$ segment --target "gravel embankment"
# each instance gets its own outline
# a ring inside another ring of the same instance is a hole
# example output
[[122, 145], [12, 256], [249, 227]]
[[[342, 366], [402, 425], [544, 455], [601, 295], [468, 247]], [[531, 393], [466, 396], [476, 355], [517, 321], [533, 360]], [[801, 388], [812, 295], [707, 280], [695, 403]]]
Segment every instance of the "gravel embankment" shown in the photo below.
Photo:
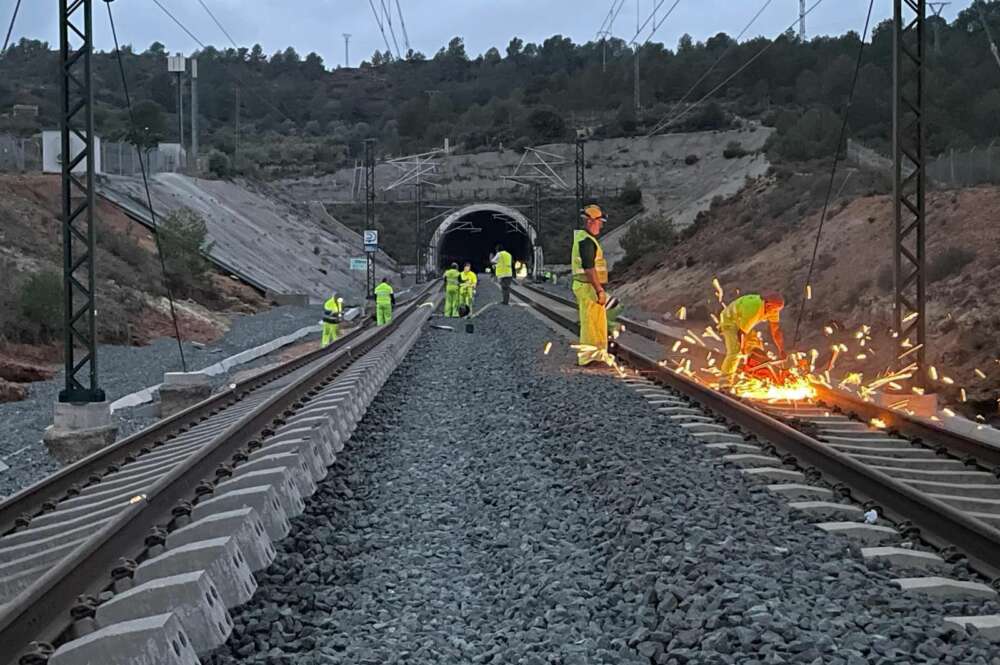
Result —
[[[995, 603], [952, 603], [904, 597], [891, 583], [894, 572], [866, 566], [846, 541], [825, 535], [662, 419], [637, 394], [610, 375], [576, 371], [566, 344], [522, 307], [492, 307], [476, 320], [476, 334], [428, 329], [372, 406], [357, 433], [294, 525], [251, 603], [235, 612], [236, 629], [228, 644], [206, 661], [214, 664], [481, 663], [589, 665], [603, 663], [998, 663], [984, 640], [952, 636], [941, 629], [942, 615], [1000, 610]], [[551, 339], [555, 347], [547, 357], [541, 349]]]
[[[53, 405], [65, 382], [62, 373], [50, 381], [31, 384], [28, 400], [0, 405], [0, 459], [11, 468], [0, 473], [0, 497], [11, 494], [37, 481], [58, 468], [58, 463], [50, 457], [41, 439], [44, 429], [51, 424]], [[185, 342], [184, 347], [188, 369], [192, 371], [209, 366], [227, 357], [315, 323], [319, 320], [319, 308], [286, 306], [249, 316], [239, 315], [235, 317], [231, 329], [218, 341], [201, 349]], [[98, 349], [99, 381], [111, 401], [162, 381], [164, 372], [181, 370], [180, 359], [175, 340], [167, 337], [144, 347], [103, 346]], [[148, 424], [148, 420], [134, 419], [126, 414], [122, 421], [119, 436], [123, 437]]]

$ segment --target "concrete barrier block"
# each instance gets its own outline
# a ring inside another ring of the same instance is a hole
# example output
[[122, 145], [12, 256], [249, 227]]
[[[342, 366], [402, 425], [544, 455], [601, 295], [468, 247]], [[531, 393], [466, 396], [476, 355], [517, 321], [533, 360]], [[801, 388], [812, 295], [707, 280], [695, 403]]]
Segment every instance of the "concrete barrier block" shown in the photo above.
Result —
[[217, 493], [223, 493], [236, 489], [244, 489], [257, 486], [269, 485], [275, 488], [279, 502], [286, 516], [290, 519], [301, 514], [304, 509], [304, 504], [299, 496], [291, 475], [287, 469], [271, 469], [269, 470], [255, 471], [231, 478], [217, 485], [216, 489]]
[[283, 468], [289, 471], [300, 498], [307, 498], [316, 492], [316, 486], [306, 462], [297, 453], [274, 453], [276, 454], [261, 456], [250, 459], [236, 467], [234, 471], [234, 477], [241, 477], [249, 473], [262, 470]]
[[881, 545], [899, 540], [899, 534], [894, 528], [880, 525], [873, 525], [857, 522], [827, 522], [815, 524], [816, 527], [830, 534], [842, 535], [866, 545]]
[[321, 430], [294, 424], [290, 424], [278, 431], [275, 436], [265, 442], [265, 446], [255, 454], [271, 448], [273, 446], [285, 446], [290, 442], [296, 445], [301, 442], [313, 449], [320, 460], [320, 472], [324, 478], [328, 472], [327, 467], [331, 466], [335, 460], [335, 455], [332, 445], [325, 441]]
[[271, 440], [266, 441], [264, 447], [253, 452], [249, 457], [250, 461], [263, 457], [275, 454], [291, 453], [300, 456], [309, 472], [314, 482], [318, 482], [324, 479], [328, 474], [325, 462], [321, 452], [322, 446], [307, 439], [284, 439], [278, 442]]
[[200, 665], [199, 659], [178, 618], [172, 612], [111, 625], [61, 646], [48, 661], [50, 665]]
[[945, 566], [945, 561], [935, 553], [895, 547], [867, 547], [861, 549], [862, 556], [866, 561], [879, 560], [887, 561], [893, 565], [909, 568], [916, 568], [924, 570], [931, 570]]
[[110, 626], [114, 624], [172, 612], [180, 622], [196, 654], [206, 654], [225, 642], [232, 631], [233, 624], [228, 612], [223, 605], [222, 598], [206, 571], [197, 571], [189, 573], [152, 580], [117, 595], [97, 608], [96, 618], [99, 626]]
[[954, 629], [959, 629], [966, 630], [968, 626], [972, 626], [976, 631], [977, 634], [992, 642], [1000, 642], [1000, 615], [996, 614], [992, 615], [968, 616], [959, 616], [945, 617], [944, 622], [946, 627]]
[[260, 517], [269, 539], [274, 542], [286, 537], [291, 528], [287, 515], [282, 507], [275, 488], [268, 485], [241, 489], [234, 489], [221, 493], [216, 493], [212, 498], [198, 502], [191, 515], [192, 520], [199, 521], [210, 515], [246, 508], [253, 508]]
[[239, 547], [235, 537], [221, 537], [189, 544], [165, 552], [140, 564], [134, 574], [134, 582], [140, 585], [154, 579], [169, 577], [191, 572], [206, 571], [218, 589], [227, 608], [235, 607], [249, 601], [256, 589], [256, 581], [251, 572], [247, 561]]
[[833, 492], [829, 489], [810, 485], [793, 483], [768, 484], [767, 488], [770, 492], [789, 499], [813, 499], [818, 500], [833, 498]]
[[922, 577], [898, 578], [893, 580], [904, 592], [925, 594], [943, 600], [995, 599], [999, 593], [989, 586], [978, 582], [958, 580], [935, 576]]
[[811, 517], [833, 520], [843, 520], [860, 519], [864, 514], [864, 510], [856, 505], [838, 503], [826, 501], [795, 501], [788, 504], [791, 509]]
[[190, 524], [172, 532], [167, 536], [166, 549], [171, 549], [214, 538], [228, 536], [235, 538], [248, 563], [252, 572], [266, 568], [274, 559], [276, 554], [260, 516], [254, 508], [245, 507], [234, 510], [205, 515]]

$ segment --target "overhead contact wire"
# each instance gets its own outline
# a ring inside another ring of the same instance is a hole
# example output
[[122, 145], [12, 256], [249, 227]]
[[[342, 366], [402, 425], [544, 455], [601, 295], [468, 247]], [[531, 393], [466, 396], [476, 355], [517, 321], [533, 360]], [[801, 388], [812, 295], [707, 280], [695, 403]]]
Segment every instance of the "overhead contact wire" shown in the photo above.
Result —
[[[181, 362], [182, 371], [187, 373], [187, 366], [182, 341], [172, 290], [169, 284], [160, 234], [160, 230], [152, 200], [145, 162], [141, 150], [135, 145], [141, 172], [147, 203], [150, 213], [153, 229], [154, 240], [156, 244], [164, 287], [166, 291], [179, 354]], [[110, 2], [106, 3], [110, 25], [114, 41], [116, 56], [118, 63], [129, 116], [130, 125], [134, 135], [137, 130], [123, 60], [120, 48]]]
[[[849, 122], [849, 116], [863, 59], [864, 50], [874, 4], [874, 0], [870, 0], [869, 6], [863, 33], [860, 42], [850, 91], [847, 101], [837, 143], [834, 150], [834, 158], [821, 217], [819, 223], [806, 280], [806, 291], [810, 288], [823, 228], [827, 216], [834, 185], [834, 181], [840, 157], [841, 148], [845, 139]], [[801, 323], [809, 302], [809, 298], [805, 297], [799, 310], [792, 346], [798, 342]]]

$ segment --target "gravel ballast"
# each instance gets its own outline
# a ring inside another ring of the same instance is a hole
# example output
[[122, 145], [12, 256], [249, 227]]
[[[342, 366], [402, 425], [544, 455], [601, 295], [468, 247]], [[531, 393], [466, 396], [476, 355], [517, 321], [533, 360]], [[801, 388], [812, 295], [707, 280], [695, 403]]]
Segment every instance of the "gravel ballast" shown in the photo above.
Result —
[[[943, 630], [942, 616], [1000, 612], [996, 602], [945, 602], [902, 595], [890, 580], [911, 572], [866, 565], [848, 541], [827, 535], [659, 416], [640, 396], [611, 374], [576, 370], [569, 345], [524, 308], [495, 306], [475, 320], [475, 334], [428, 329], [390, 380], [284, 542], [250, 604], [234, 611], [235, 631], [229, 642], [206, 661], [215, 664], [482, 663], [591, 665], [601, 663], [1000, 663], [997, 650], [982, 638]], [[950, 574], [968, 578], [967, 570], [956, 565]], [[485, 283], [479, 300], [497, 291]], [[550, 355], [541, 353], [547, 341], [554, 341]]]
[[[11, 467], [0, 473], [0, 498], [36, 482], [60, 467], [49, 454], [41, 440], [44, 431], [52, 422], [53, 406], [66, 380], [61, 372], [53, 380], [30, 384], [28, 400], [0, 405], [0, 460]], [[225, 358], [318, 322], [321, 313], [317, 307], [283, 306], [254, 315], [235, 315], [230, 331], [214, 343], [200, 348], [185, 342], [184, 347], [188, 370], [194, 371], [211, 365]], [[101, 346], [98, 350], [99, 381], [110, 402], [133, 392], [161, 382], [166, 371], [182, 371], [175, 339], [164, 337], [145, 347]], [[152, 422], [146, 419], [134, 419], [124, 412], [119, 434], [121, 438]]]

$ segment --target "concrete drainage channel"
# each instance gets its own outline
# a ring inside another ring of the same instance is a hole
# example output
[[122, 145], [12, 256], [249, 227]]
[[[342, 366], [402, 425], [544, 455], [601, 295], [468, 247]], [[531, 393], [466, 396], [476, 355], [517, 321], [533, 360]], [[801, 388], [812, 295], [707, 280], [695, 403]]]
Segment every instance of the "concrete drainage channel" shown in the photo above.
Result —
[[0, 612], [0, 662], [36, 665], [46, 662], [59, 665], [148, 663], [188, 665], [226, 641], [233, 626], [227, 610], [249, 601], [257, 587], [253, 572], [266, 568], [276, 555], [272, 543], [285, 537], [290, 529], [289, 519], [303, 512], [303, 499], [313, 493], [383, 384], [416, 341], [439, 299], [438, 289], [403, 309], [391, 328], [367, 331], [333, 354], [303, 366], [224, 410], [224, 417], [209, 418], [130, 461], [95, 484], [74, 493], [0, 539], [0, 591], [7, 590]]
[[[816, 527], [829, 534], [847, 539], [861, 547], [860, 552], [865, 561], [885, 561], [908, 570], [920, 569], [928, 572], [926, 576], [896, 578], [902, 593], [920, 593], [930, 595], [943, 601], [997, 600], [998, 592], [994, 586], [978, 581], [952, 579], [935, 574], [960, 559], [954, 550], [937, 553], [919, 543], [919, 530], [905, 524], [893, 526], [866, 522], [864, 515], [873, 505], [835, 501], [850, 498], [850, 491], [842, 485], [830, 487], [824, 485], [815, 469], [798, 469], [795, 459], [778, 453], [773, 447], [719, 420], [679, 393], [665, 389], [652, 381], [636, 377], [623, 380], [641, 394], [660, 415], [686, 429], [695, 441], [720, 453], [725, 461], [740, 466], [744, 475], [755, 482], [764, 483], [768, 491], [787, 500], [789, 508], [813, 519]], [[975, 632], [990, 640], [1000, 642], [1000, 615], [986, 615], [945, 617], [945, 627], [965, 630], [971, 625]], [[815, 409], [816, 413], [808, 413], [801, 407], [794, 410], [798, 417], [828, 417], [825, 409]]]

